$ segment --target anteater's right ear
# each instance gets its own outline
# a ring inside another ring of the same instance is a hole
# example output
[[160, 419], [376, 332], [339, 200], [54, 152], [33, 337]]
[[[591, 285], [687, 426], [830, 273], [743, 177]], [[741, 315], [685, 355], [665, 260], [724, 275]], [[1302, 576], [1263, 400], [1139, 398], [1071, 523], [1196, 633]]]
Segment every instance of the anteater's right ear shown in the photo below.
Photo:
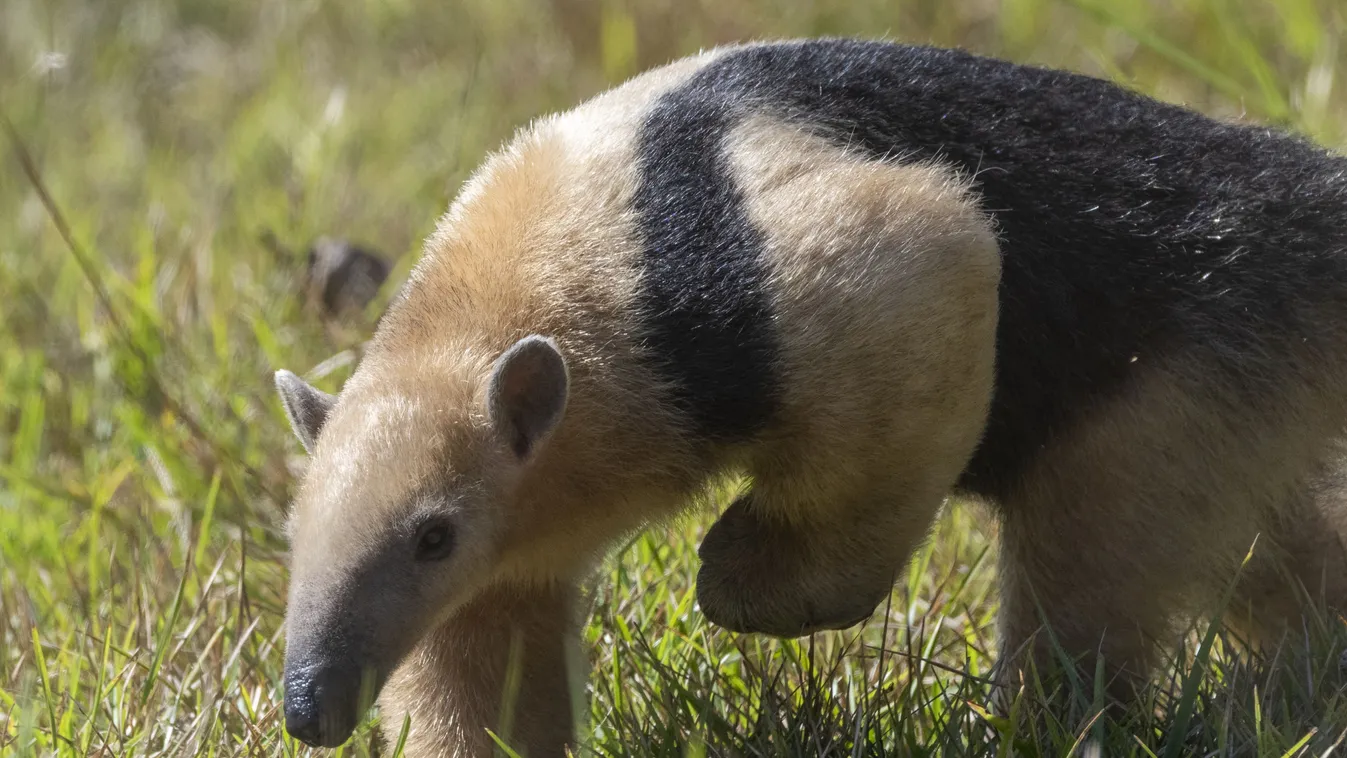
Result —
[[521, 340], [504, 352], [495, 364], [488, 386], [488, 407], [493, 424], [505, 437], [516, 456], [522, 461], [528, 460], [561, 420], [567, 403], [569, 388], [568, 368], [556, 342], [547, 337], [532, 335]]
[[307, 452], [312, 454], [319, 434], [334, 403], [337, 398], [315, 388], [290, 371], [282, 369], [275, 372], [275, 384], [286, 414], [294, 432]]

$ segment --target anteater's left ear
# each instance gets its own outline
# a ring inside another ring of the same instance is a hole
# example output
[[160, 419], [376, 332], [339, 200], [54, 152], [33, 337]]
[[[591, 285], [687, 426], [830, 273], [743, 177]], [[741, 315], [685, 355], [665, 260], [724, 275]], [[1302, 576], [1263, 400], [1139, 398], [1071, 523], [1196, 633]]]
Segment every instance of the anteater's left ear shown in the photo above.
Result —
[[534, 335], [521, 340], [508, 349], [496, 362], [488, 386], [487, 402], [493, 424], [503, 434], [514, 453], [522, 460], [527, 460], [561, 420], [567, 403], [569, 384], [567, 364], [556, 343], [550, 338]]
[[313, 387], [288, 370], [280, 370], [275, 373], [274, 381], [285, 412], [294, 432], [307, 452], [312, 454], [316, 445], [316, 441], [336, 398]]

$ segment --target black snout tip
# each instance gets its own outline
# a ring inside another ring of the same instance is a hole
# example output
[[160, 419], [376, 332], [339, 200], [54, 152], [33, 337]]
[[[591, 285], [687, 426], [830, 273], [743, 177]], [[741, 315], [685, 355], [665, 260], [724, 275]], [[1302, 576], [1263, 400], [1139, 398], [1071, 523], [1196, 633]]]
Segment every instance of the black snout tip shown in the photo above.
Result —
[[296, 709], [287, 704], [285, 711], [285, 730], [294, 738], [312, 747], [333, 748], [340, 746], [348, 740], [353, 729], [345, 725], [334, 723], [335, 719], [325, 719], [322, 714], [313, 710]]
[[312, 747], [335, 748], [348, 740], [354, 728], [354, 719], [335, 712], [332, 707], [335, 703], [323, 703], [323, 688], [310, 676], [295, 676], [287, 678], [284, 707], [286, 731], [294, 738]]
[[321, 720], [316, 713], [295, 709], [287, 703], [285, 715], [285, 727], [290, 736], [308, 745], [315, 747], [327, 747], [322, 738]]

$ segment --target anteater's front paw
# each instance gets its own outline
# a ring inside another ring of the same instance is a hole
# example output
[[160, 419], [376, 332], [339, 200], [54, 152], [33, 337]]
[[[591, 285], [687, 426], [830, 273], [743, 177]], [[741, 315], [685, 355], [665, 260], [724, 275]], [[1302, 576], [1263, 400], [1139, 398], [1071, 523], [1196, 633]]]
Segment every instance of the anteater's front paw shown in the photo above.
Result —
[[785, 524], [766, 521], [755, 515], [750, 495], [735, 502], [709, 530], [698, 551], [702, 562], [697, 581], [698, 601], [708, 620], [731, 631], [762, 633], [780, 637], [799, 637], [821, 630], [851, 627], [869, 617], [888, 594], [894, 578], [891, 567], [876, 568], [874, 560], [848, 549], [854, 542], [824, 529], [797, 529]]

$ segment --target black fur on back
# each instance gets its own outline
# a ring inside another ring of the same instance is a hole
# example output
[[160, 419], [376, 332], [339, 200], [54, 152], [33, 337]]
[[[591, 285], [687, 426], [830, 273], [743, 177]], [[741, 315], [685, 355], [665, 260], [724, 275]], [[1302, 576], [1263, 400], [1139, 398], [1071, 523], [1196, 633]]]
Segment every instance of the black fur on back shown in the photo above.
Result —
[[1340, 302], [1347, 289], [1347, 161], [1305, 141], [1261, 128], [1225, 124], [1082, 75], [1015, 65], [949, 50], [871, 42], [825, 40], [746, 47], [714, 61], [664, 98], [651, 113], [641, 138], [644, 187], [637, 203], [648, 243], [647, 314], [657, 348], [703, 428], [749, 433], [770, 417], [773, 342], [757, 259], [759, 244], [725, 171], [720, 145], [728, 127], [751, 111], [769, 111], [881, 158], [937, 159], [973, 176], [985, 210], [995, 218], [1003, 256], [995, 397], [985, 438], [960, 482], [965, 489], [996, 497], [1012, 488], [1035, 452], [1086, 408], [1115, 392], [1148, 362], [1180, 352], [1255, 402], [1279, 386], [1279, 360], [1328, 333], [1308, 315]]
[[715, 441], [746, 439], [768, 421], [774, 406], [775, 383], [771, 363], [776, 351], [770, 328], [760, 257], [763, 245], [761, 234], [749, 223], [741, 198], [729, 176], [722, 141], [739, 105], [694, 86], [683, 86], [665, 94], [648, 115], [639, 134], [640, 181], [633, 202], [645, 248], [641, 295], [647, 347], [673, 388], [677, 405], [689, 416], [695, 435]]
[[695, 434], [719, 443], [748, 438], [771, 418], [776, 392], [775, 372], [769, 367], [776, 354], [762, 282], [762, 238], [746, 215], [740, 194], [731, 181], [721, 144], [738, 104], [685, 85], [665, 95], [646, 118], [638, 138], [641, 178], [633, 201], [646, 251], [641, 290], [647, 345], [674, 389], [675, 403], [690, 417]]

